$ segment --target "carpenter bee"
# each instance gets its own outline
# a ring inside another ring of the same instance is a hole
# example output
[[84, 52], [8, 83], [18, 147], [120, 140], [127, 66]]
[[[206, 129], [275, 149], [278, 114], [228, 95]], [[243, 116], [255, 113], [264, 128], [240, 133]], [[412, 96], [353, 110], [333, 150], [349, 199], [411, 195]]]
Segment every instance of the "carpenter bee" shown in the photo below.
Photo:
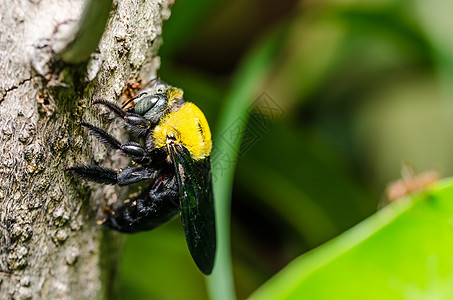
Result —
[[[103, 105], [125, 122], [127, 128], [136, 133], [137, 141], [122, 142], [104, 130], [89, 123], [81, 122], [96, 138], [106, 146], [120, 151], [138, 165], [120, 171], [96, 165], [76, 165], [66, 169], [74, 175], [98, 183], [123, 186], [149, 179], [151, 183], [147, 188], [115, 209], [106, 209], [107, 214], [101, 222], [105, 227], [125, 233], [131, 233], [152, 229], [168, 221], [180, 212], [188, 248], [198, 268], [206, 275], [212, 273], [216, 249], [216, 237], [210, 159], [212, 145], [210, 128], [202, 111], [193, 103], [183, 100], [183, 90], [159, 82], [152, 88], [139, 94], [121, 107], [115, 103], [103, 100], [96, 100], [92, 103]], [[123, 109], [129, 104], [135, 104], [130, 110]]]

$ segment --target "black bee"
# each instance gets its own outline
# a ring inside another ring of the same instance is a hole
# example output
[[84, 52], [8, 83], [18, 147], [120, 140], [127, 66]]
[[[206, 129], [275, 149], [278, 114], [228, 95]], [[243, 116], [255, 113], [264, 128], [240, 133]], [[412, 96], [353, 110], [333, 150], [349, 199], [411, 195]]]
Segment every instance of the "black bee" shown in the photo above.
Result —
[[144, 180], [151, 180], [151, 184], [136, 196], [127, 201], [117, 208], [110, 211], [101, 222], [105, 227], [125, 233], [131, 233], [152, 229], [168, 221], [180, 212], [188, 248], [198, 268], [206, 275], [212, 273], [216, 249], [216, 236], [210, 160], [210, 156], [212, 145], [210, 128], [202, 111], [192, 103], [183, 100], [183, 91], [177, 88], [162, 84], [147, 92], [143, 92], [129, 101], [135, 103], [134, 109], [128, 111], [114, 103], [98, 99], [92, 103], [105, 106], [117, 116], [123, 119], [129, 129], [136, 132], [142, 143], [131, 141], [124, 144], [103, 129], [87, 123], [80, 123], [107, 147], [118, 150], [131, 158], [139, 167], [132, 167], [119, 171], [95, 165], [77, 165], [66, 169], [75, 175], [98, 183], [124, 186]]

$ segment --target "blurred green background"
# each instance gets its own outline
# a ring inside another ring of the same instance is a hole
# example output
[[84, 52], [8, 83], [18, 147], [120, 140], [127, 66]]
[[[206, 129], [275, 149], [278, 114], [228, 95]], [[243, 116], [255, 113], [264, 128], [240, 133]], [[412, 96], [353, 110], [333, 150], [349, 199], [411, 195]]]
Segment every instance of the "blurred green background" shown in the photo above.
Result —
[[[209, 284], [212, 292], [220, 282], [229, 286], [229, 252], [230, 248], [235, 297], [242, 300], [296, 257], [334, 237], [376, 212], [388, 182], [399, 178], [402, 162], [407, 161], [419, 171], [434, 169], [446, 176], [452, 175], [453, 111], [451, 97], [453, 93], [453, 19], [449, 15], [453, 10], [453, 2], [445, 0], [308, 1], [210, 0], [176, 0], [170, 18], [164, 26], [160, 76], [164, 81], [184, 89], [186, 99], [195, 103], [204, 111], [214, 134], [213, 167], [217, 208], [220, 212], [221, 233], [220, 268]], [[176, 219], [153, 231], [127, 236], [120, 271], [119, 295], [121, 299], [208, 299], [205, 279], [193, 263], [186, 246], [180, 220]], [[237, 149], [238, 141], [242, 137], [241, 148]]]

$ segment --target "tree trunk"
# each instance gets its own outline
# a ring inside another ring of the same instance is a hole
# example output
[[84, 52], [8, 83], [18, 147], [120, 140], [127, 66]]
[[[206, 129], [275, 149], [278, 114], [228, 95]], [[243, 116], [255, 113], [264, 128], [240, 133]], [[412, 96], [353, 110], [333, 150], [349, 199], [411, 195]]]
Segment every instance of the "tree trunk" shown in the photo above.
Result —
[[126, 191], [85, 182], [74, 178], [63, 170], [77, 163], [98, 164], [114, 168], [125, 167], [129, 161], [102, 146], [77, 124], [80, 119], [102, 127], [122, 139], [122, 120], [113, 120], [106, 110], [91, 105], [91, 100], [101, 98], [117, 102], [125, 97], [125, 87], [141, 79], [148, 80], [156, 76], [159, 60], [156, 54], [159, 45], [162, 22], [169, 17], [169, 4], [167, 0], [137, 1], [118, 0], [113, 2], [108, 21], [97, 51], [86, 62], [75, 65], [66, 64], [54, 53], [58, 46], [59, 36], [80, 19], [84, 6], [83, 1], [69, 0], [22, 0], [14, 1], [0, 0], [0, 253], [0, 299], [84, 299], [111, 298], [118, 237], [115, 233], [105, 231], [95, 223], [102, 215], [102, 207], [117, 200]]

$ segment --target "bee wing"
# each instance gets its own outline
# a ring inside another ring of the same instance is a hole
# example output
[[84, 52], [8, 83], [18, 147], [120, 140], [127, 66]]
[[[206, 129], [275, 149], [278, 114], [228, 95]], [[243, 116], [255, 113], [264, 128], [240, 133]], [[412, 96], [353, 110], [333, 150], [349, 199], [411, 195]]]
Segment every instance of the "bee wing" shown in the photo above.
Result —
[[212, 185], [210, 158], [208, 157], [200, 161], [194, 161], [189, 152], [183, 145], [172, 145], [169, 150], [174, 166], [179, 187], [180, 197], [181, 217], [184, 229], [187, 244], [190, 252], [197, 266], [204, 274], [209, 275], [213, 268], [216, 249], [216, 241], [215, 218]]

